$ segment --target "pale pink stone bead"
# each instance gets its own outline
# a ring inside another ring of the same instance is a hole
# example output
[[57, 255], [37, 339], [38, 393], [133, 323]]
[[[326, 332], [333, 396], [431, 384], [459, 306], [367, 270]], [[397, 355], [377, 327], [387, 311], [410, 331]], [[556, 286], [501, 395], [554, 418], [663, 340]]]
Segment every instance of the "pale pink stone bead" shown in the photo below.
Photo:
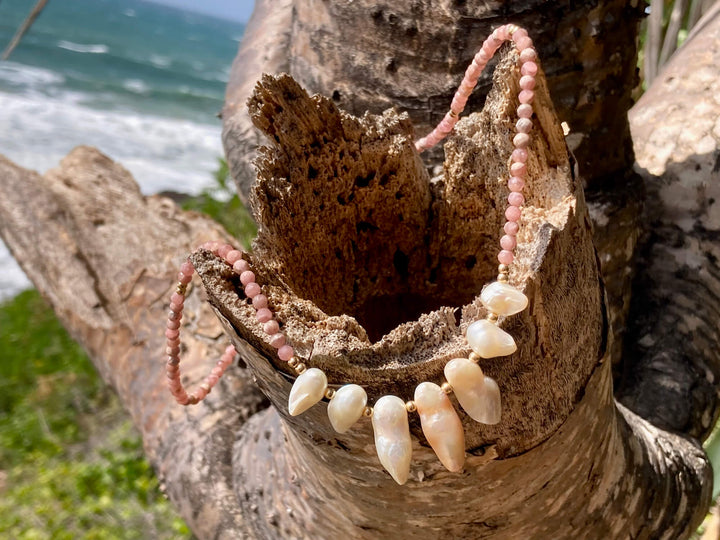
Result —
[[173, 340], [179, 337], [179, 330], [177, 329], [166, 329], [165, 334], [165, 335], [168, 339]]
[[446, 116], [446, 118], [441, 121], [436, 129], [441, 133], [445, 135], [451, 132], [454, 126], [453, 124], [448, 121]]
[[481, 48], [476, 54], [473, 60], [483, 69], [485, 68], [487, 63], [492, 56], [488, 54], [485, 50]]
[[286, 361], [290, 361], [294, 355], [294, 348], [288, 345], [283, 345], [278, 351], [278, 356], [281, 360]]
[[514, 236], [506, 235], [501, 237], [500, 242], [501, 247], [505, 250], [512, 251], [516, 246], [516, 240]]
[[182, 314], [182, 312], [179, 312], [173, 311], [172, 310], [168, 312], [168, 319], [172, 320], [176, 320], [181, 318]]
[[524, 197], [521, 193], [517, 192], [511, 192], [508, 196], [508, 201], [511, 206], [519, 207], [523, 205], [525, 201]]
[[166, 325], [166, 328], [169, 329], [174, 330], [179, 328], [181, 324], [179, 320], [169, 320]]
[[191, 262], [187, 261], [186, 261], [181, 264], [180, 268], [180, 272], [181, 272], [186, 275], [191, 276], [192, 276], [194, 272], [194, 268]]
[[249, 266], [248, 262], [243, 259], [241, 259], [233, 263], [233, 271], [238, 274], [241, 274], [246, 271], [249, 270]]
[[177, 314], [181, 315], [182, 312], [184, 307], [183, 303], [171, 303], [169, 307], [171, 311], [175, 312]]
[[520, 118], [516, 123], [516, 128], [517, 132], [522, 133], [528, 133], [532, 130], [533, 124], [531, 119], [525, 118]]
[[479, 66], [475, 59], [473, 60], [466, 70], [464, 78], [469, 81], [475, 81], [479, 78], [482, 73], [484, 66]]
[[231, 250], [226, 256], [225, 258], [227, 262], [231, 265], [232, 265], [236, 262], [242, 258], [242, 252], [238, 250]]
[[204, 249], [210, 251], [212, 251], [212, 246], [213, 242], [212, 241], [209, 241], [205, 242], [199, 246], [199, 249]]
[[416, 150], [420, 153], [429, 148], [426, 137], [422, 137], [422, 138], [418, 140], [415, 144]]
[[526, 29], [522, 28], [518, 28], [514, 33], [513, 31], [512, 38], [513, 42], [517, 43], [520, 39], [527, 37], [528, 37], [528, 33]]
[[517, 222], [509, 221], [507, 222], [506, 222], [503, 229], [506, 234], [511, 235], [513, 236], [517, 234], [519, 230], [519, 226]]
[[463, 79], [458, 89], [461, 94], [466, 97], [470, 95], [475, 87], [477, 81], [467, 80], [469, 79]]
[[533, 110], [531, 105], [529, 104], [520, 104], [517, 109], [517, 113], [519, 118], [531, 118], [533, 114]]
[[510, 173], [514, 176], [521, 177], [525, 176], [526, 172], [526, 164], [524, 163], [516, 163], [512, 163], [512, 164], [510, 168]]
[[174, 357], [178, 355], [180, 351], [180, 346], [178, 345], [179, 346], [168, 347], [167, 346], [165, 351], [166, 355], [169, 355]]
[[507, 27], [507, 26], [504, 25], [494, 30], [492, 34], [494, 38], [501, 41], [505, 41], [509, 39], [510, 37]]
[[219, 247], [218, 251], [218, 255], [222, 258], [224, 259], [227, 255], [229, 252], [233, 250], [232, 246], [228, 244], [224, 244]]
[[268, 306], [268, 299], [265, 295], [261, 293], [253, 297], [252, 302], [253, 307], [257, 310]]
[[267, 322], [272, 319], [273, 316], [271, 311], [267, 308], [262, 308], [257, 311], [256, 316], [257, 320], [261, 323], [263, 323]]
[[211, 375], [217, 376], [218, 378], [222, 376], [224, 374], [224, 370], [222, 367], [216, 366], [211, 371]]
[[529, 61], [522, 64], [521, 69], [521, 75], [529, 75], [534, 77], [537, 73], [538, 67], [536, 63], [531, 61]]
[[209, 242], [209, 248], [207, 248], [215, 254], [221, 245], [221, 243], [216, 241], [211, 241], [213, 242]]
[[482, 50], [487, 54], [488, 58], [492, 58], [499, 47], [494, 44], [494, 42], [489, 39], [484, 42], [482, 46]]
[[508, 221], [516, 222], [520, 220], [521, 214], [521, 209], [516, 206], [508, 206], [505, 212], [505, 216]]
[[519, 192], [523, 189], [525, 184], [523, 179], [519, 177], [511, 177], [508, 181], [508, 187], [511, 191], [515, 192]]
[[246, 270], [240, 274], [240, 278], [241, 282], [243, 285], [247, 285], [255, 281], [255, 274], [251, 271], [250, 270]]
[[193, 395], [197, 400], [198, 402], [201, 401], [207, 397], [208, 392], [206, 389], [201, 387], [196, 390], [193, 394]]
[[265, 322], [263, 326], [263, 330], [266, 334], [271, 336], [272, 335], [277, 334], [279, 331], [279, 325], [277, 321], [275, 320], [270, 320], [266, 322]]
[[274, 348], [278, 349], [283, 346], [285, 345], [286, 339], [285, 335], [279, 332], [273, 335], [272, 335], [269, 341], [270, 341], [270, 345]]
[[525, 48], [520, 54], [519, 58], [521, 63], [527, 63], [525, 62], [535, 61], [537, 57], [537, 54], [534, 48]]
[[529, 75], [525, 75], [520, 78], [519, 83], [520, 88], [526, 90], [534, 90], [536, 83], [535, 77]]
[[177, 304], [181, 305], [184, 303], [185, 297], [179, 293], [178, 292], [174, 292], [171, 296], [170, 300], [172, 304]]
[[467, 102], [467, 98], [459, 98], [457, 92], [452, 100], [450, 108], [453, 112], [459, 116], [462, 111], [463, 111], [465, 107]]
[[225, 350], [223, 354], [223, 356], [229, 356], [231, 359], [235, 357], [236, 351], [235, 347], [232, 345], [228, 345]]
[[207, 384], [211, 387], [213, 387], [218, 383], [219, 379], [220, 378], [216, 375], [211, 374], [207, 376], [206, 380]]
[[531, 90], [523, 90], [518, 94], [518, 98], [521, 104], [528, 104], [532, 102], [534, 98], [535, 93]]
[[525, 133], [517, 133], [513, 138], [513, 143], [515, 147], [520, 148], [525, 148], [528, 146], [530, 139], [529, 135]]
[[179, 334], [178, 332], [178, 336], [173, 338], [167, 338], [166, 341], [166, 346], [171, 348], [180, 347], [180, 341]]
[[189, 284], [193, 277], [182, 272], [179, 272], [177, 277], [179, 282], [186, 285]]
[[517, 49], [521, 52], [526, 49], [528, 48], [532, 48], [533, 46], [533, 42], [531, 38], [527, 37], [521, 37], [515, 41]]
[[261, 289], [260, 285], [255, 282], [251, 282], [246, 285], [244, 291], [248, 298], [253, 298], [261, 293]]
[[498, 261], [502, 264], [510, 265], [513, 261], [514, 260], [514, 256], [512, 252], [507, 250], [501, 250], [498, 255]]
[[524, 163], [528, 160], [528, 153], [526, 149], [516, 148], [511, 155], [511, 159], [513, 162]]

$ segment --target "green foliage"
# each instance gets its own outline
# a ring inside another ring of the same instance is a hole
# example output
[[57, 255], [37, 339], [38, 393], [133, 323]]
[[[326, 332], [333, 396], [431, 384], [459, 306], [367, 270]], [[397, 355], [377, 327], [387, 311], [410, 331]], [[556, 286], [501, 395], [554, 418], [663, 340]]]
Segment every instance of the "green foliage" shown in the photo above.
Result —
[[258, 231], [255, 224], [247, 209], [234, 191], [230, 177], [228, 165], [224, 159], [219, 159], [219, 165], [214, 174], [215, 183], [213, 187], [204, 190], [198, 195], [189, 198], [182, 202], [182, 207], [187, 210], [194, 210], [205, 214], [211, 217], [220, 224], [247, 249]]
[[114, 394], [103, 384], [86, 355], [61, 326], [48, 306], [36, 291], [26, 291], [0, 306], [0, 468], [0, 537], [21, 539], [52, 538], [62, 539], [149, 538], [190, 538], [189, 530], [161, 494], [153, 471], [143, 456], [141, 440]]

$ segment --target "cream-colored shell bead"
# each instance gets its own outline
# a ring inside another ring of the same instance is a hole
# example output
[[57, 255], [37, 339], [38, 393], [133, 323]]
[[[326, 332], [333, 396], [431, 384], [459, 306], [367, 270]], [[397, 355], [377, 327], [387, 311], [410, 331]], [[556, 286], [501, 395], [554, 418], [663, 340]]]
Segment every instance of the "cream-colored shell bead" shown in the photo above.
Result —
[[420, 418], [423, 431], [430, 445], [434, 450], [443, 466], [452, 472], [460, 472], [463, 468], [465, 457], [465, 439], [462, 424], [451, 402], [441, 387], [431, 382], [424, 382], [415, 387], [414, 400]]
[[361, 417], [367, 404], [367, 395], [364, 389], [360, 386], [356, 384], [349, 384], [343, 386], [336, 391], [328, 406], [328, 416], [332, 426], [339, 433], [344, 433], [350, 429]]
[[507, 283], [499, 282], [494, 282], [484, 287], [481, 293], [480, 298], [484, 306], [492, 313], [500, 315], [509, 316], [523, 311], [528, 305], [528, 297], [514, 287]]
[[412, 453], [412, 444], [410, 436], [408, 416], [404, 401], [397, 396], [387, 395], [378, 399], [373, 408], [372, 423], [376, 449], [380, 462], [398, 484], [402, 485], [408, 480]]
[[465, 412], [476, 421], [485, 424], [497, 424], [501, 417], [501, 398], [499, 388], [495, 380], [485, 375], [479, 365], [466, 358], [457, 358], [449, 361], [444, 368], [444, 375], [453, 387], [456, 398]]
[[317, 368], [311, 368], [305, 370], [298, 376], [291, 389], [288, 401], [288, 408], [290, 415], [295, 416], [304, 412], [317, 403], [323, 398], [327, 385], [327, 378], [323, 371]]
[[483, 358], [491, 358], [505, 356], [514, 353], [517, 349], [514, 339], [510, 335], [488, 320], [478, 320], [469, 325], [466, 332], [466, 336], [469, 346], [478, 354]]

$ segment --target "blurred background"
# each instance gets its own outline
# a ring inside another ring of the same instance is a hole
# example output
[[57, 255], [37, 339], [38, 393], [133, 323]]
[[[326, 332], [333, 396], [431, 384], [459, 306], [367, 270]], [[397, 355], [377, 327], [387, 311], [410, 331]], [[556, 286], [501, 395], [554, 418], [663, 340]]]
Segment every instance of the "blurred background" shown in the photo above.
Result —
[[[221, 143], [220, 113], [230, 67], [254, 5], [253, 0], [51, 0], [6, 61], [0, 61], [0, 154], [25, 167], [43, 172], [57, 164], [75, 145], [93, 145], [130, 170], [144, 193], [170, 192], [183, 206], [219, 215], [237, 237], [252, 235], [252, 226], [228, 184]], [[143, 456], [141, 439], [110, 389], [106, 388], [82, 350], [74, 344], [0, 241], [0, 538], [191, 538], [190, 532], [163, 496], [153, 472]], [[36, 3], [28, 0], [1, 0], [0, 5], [0, 51], [5, 49]]]

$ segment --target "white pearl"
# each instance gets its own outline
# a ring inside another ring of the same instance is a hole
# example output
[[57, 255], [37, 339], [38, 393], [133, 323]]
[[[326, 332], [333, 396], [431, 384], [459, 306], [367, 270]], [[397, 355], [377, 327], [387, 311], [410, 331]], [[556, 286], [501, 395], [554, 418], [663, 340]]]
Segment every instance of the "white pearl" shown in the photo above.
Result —
[[494, 282], [484, 287], [481, 293], [480, 298], [484, 306], [491, 312], [500, 315], [509, 316], [523, 311], [528, 305], [528, 297], [514, 287], [506, 283], [500, 282]]
[[485, 424], [497, 424], [501, 417], [501, 398], [499, 388], [495, 380], [484, 375], [479, 365], [466, 358], [456, 358], [448, 362], [444, 369], [444, 375], [453, 388], [454, 394], [465, 412], [476, 421]]
[[517, 349], [514, 339], [507, 333], [489, 321], [484, 319], [476, 321], [469, 326], [466, 333], [468, 343], [473, 350], [483, 358], [489, 358], [507, 356], [515, 352]]
[[451, 472], [460, 472], [463, 468], [465, 457], [465, 442], [462, 424], [451, 402], [439, 385], [429, 382], [424, 382], [415, 387], [414, 400], [420, 418], [423, 431], [429, 443], [437, 455], [441, 463]]
[[298, 376], [290, 391], [288, 402], [288, 408], [290, 415], [295, 416], [304, 412], [317, 403], [323, 398], [327, 385], [327, 378], [323, 371], [317, 368], [310, 368]]
[[367, 403], [367, 395], [365, 391], [361, 386], [354, 384], [349, 384], [343, 386], [337, 390], [334, 396], [330, 401], [328, 408], [328, 416], [333, 427], [338, 433], [345, 433], [356, 422], [360, 419]]
[[378, 399], [373, 408], [372, 422], [376, 449], [380, 462], [398, 484], [402, 485], [408, 480], [412, 451], [412, 444], [410, 436], [408, 417], [404, 401], [397, 396], [387, 395]]

